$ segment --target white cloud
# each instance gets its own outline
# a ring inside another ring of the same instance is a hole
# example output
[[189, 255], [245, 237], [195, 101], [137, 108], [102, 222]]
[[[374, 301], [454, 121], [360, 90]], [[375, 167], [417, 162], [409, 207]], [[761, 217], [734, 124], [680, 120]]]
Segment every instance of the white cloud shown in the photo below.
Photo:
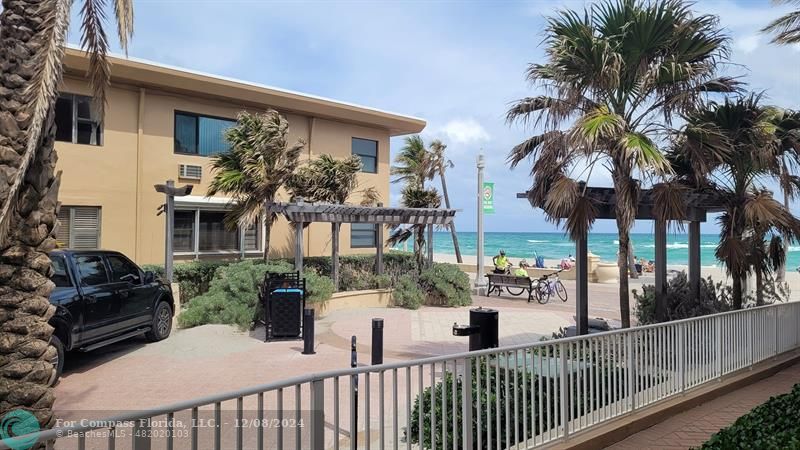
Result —
[[474, 119], [469, 118], [467, 119], [453, 119], [448, 122], [442, 127], [441, 132], [449, 141], [458, 144], [471, 144], [485, 142], [489, 140], [490, 136], [483, 126]]
[[759, 45], [760, 36], [756, 34], [752, 34], [736, 39], [734, 43], [735, 48], [747, 54], [751, 53], [757, 49]]

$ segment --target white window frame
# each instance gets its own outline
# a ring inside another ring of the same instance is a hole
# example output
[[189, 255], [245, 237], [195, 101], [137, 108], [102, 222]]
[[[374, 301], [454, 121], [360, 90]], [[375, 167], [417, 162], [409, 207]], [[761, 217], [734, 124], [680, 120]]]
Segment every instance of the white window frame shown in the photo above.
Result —
[[[75, 241], [75, 228], [74, 224], [75, 220], [75, 208], [90, 208], [97, 209], [97, 249], [101, 248], [102, 230], [102, 207], [98, 206], [70, 205], [61, 205], [61, 211], [65, 208], [69, 211], [69, 217], [68, 221], [69, 233], [67, 247], [65, 248], [73, 249]], [[81, 250], [94, 250], [92, 249], [78, 249]]]

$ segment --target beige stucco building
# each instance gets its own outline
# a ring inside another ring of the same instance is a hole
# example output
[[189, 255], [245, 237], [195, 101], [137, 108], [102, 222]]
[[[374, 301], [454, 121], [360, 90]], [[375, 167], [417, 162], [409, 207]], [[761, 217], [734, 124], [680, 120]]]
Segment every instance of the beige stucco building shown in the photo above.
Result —
[[[179, 185], [194, 184], [192, 196], [176, 199], [175, 256], [180, 260], [227, 257], [256, 256], [263, 251], [262, 227], [236, 232], [224, 231], [221, 220], [229, 199], [204, 197], [212, 175], [209, 156], [225, 149], [221, 134], [241, 110], [262, 111], [271, 108], [280, 111], [289, 120], [291, 140], [305, 140], [304, 161], [324, 153], [339, 157], [360, 154], [365, 166], [359, 177], [359, 189], [374, 186], [386, 204], [389, 200], [390, 137], [419, 132], [426, 126], [423, 120], [336, 101], [127, 58], [112, 58], [111, 81], [103, 118], [93, 117], [88, 84], [85, 77], [88, 60], [79, 50], [68, 49], [65, 56], [65, 75], [56, 109], [58, 169], [63, 171], [60, 194], [61, 210], [60, 245], [79, 248], [96, 247], [121, 251], [140, 264], [164, 262], [165, 218], [155, 214], [165, 198], [152, 187], [171, 178]], [[342, 227], [340, 241], [342, 253], [366, 253], [374, 251], [371, 230]], [[328, 224], [313, 224], [305, 235], [304, 248], [308, 256], [329, 254], [330, 228]], [[272, 230], [272, 253], [288, 255], [293, 247], [293, 234], [282, 217]], [[360, 193], [355, 193], [350, 201], [359, 202]]]

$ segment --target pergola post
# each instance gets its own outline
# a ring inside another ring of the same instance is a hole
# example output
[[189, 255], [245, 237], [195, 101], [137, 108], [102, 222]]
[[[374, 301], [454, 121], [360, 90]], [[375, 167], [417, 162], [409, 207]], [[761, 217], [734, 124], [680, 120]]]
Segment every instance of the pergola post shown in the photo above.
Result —
[[295, 222], [295, 270], [302, 274], [303, 268], [303, 222]]
[[575, 267], [576, 273], [576, 317], [577, 335], [588, 335], [588, 253], [587, 236], [582, 236], [576, 242], [576, 263]]
[[[375, 273], [378, 275], [382, 275], [384, 271], [384, 264], [383, 260], [384, 248], [384, 224], [380, 223], [376, 223], [376, 250]], [[383, 207], [383, 203], [378, 203], [377, 207]]]
[[433, 223], [428, 225], [427, 233], [428, 237], [427, 241], [427, 266], [432, 268], [433, 262], [433, 231], [434, 227]]
[[664, 220], [655, 219], [655, 266], [654, 270], [655, 274], [655, 311], [657, 320], [661, 321], [665, 319], [666, 313], [666, 303], [665, 305], [667, 262], [666, 248], [667, 242], [667, 222]]
[[339, 246], [340, 224], [339, 222], [332, 222], [331, 225], [332, 230], [331, 235], [332, 258], [331, 261], [331, 275], [335, 291], [339, 291]]
[[701, 265], [701, 253], [700, 248], [701, 238], [699, 221], [690, 221], [688, 230], [689, 250], [688, 275], [691, 292], [693, 298], [698, 298], [700, 293]]

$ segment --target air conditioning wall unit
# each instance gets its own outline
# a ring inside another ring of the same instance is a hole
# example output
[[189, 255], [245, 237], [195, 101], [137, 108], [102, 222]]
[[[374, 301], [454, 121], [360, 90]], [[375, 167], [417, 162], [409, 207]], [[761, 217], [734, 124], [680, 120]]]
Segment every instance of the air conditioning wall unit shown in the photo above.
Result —
[[202, 174], [202, 166], [196, 165], [180, 164], [179, 178], [184, 179], [197, 180], [197, 181], [201, 180]]

